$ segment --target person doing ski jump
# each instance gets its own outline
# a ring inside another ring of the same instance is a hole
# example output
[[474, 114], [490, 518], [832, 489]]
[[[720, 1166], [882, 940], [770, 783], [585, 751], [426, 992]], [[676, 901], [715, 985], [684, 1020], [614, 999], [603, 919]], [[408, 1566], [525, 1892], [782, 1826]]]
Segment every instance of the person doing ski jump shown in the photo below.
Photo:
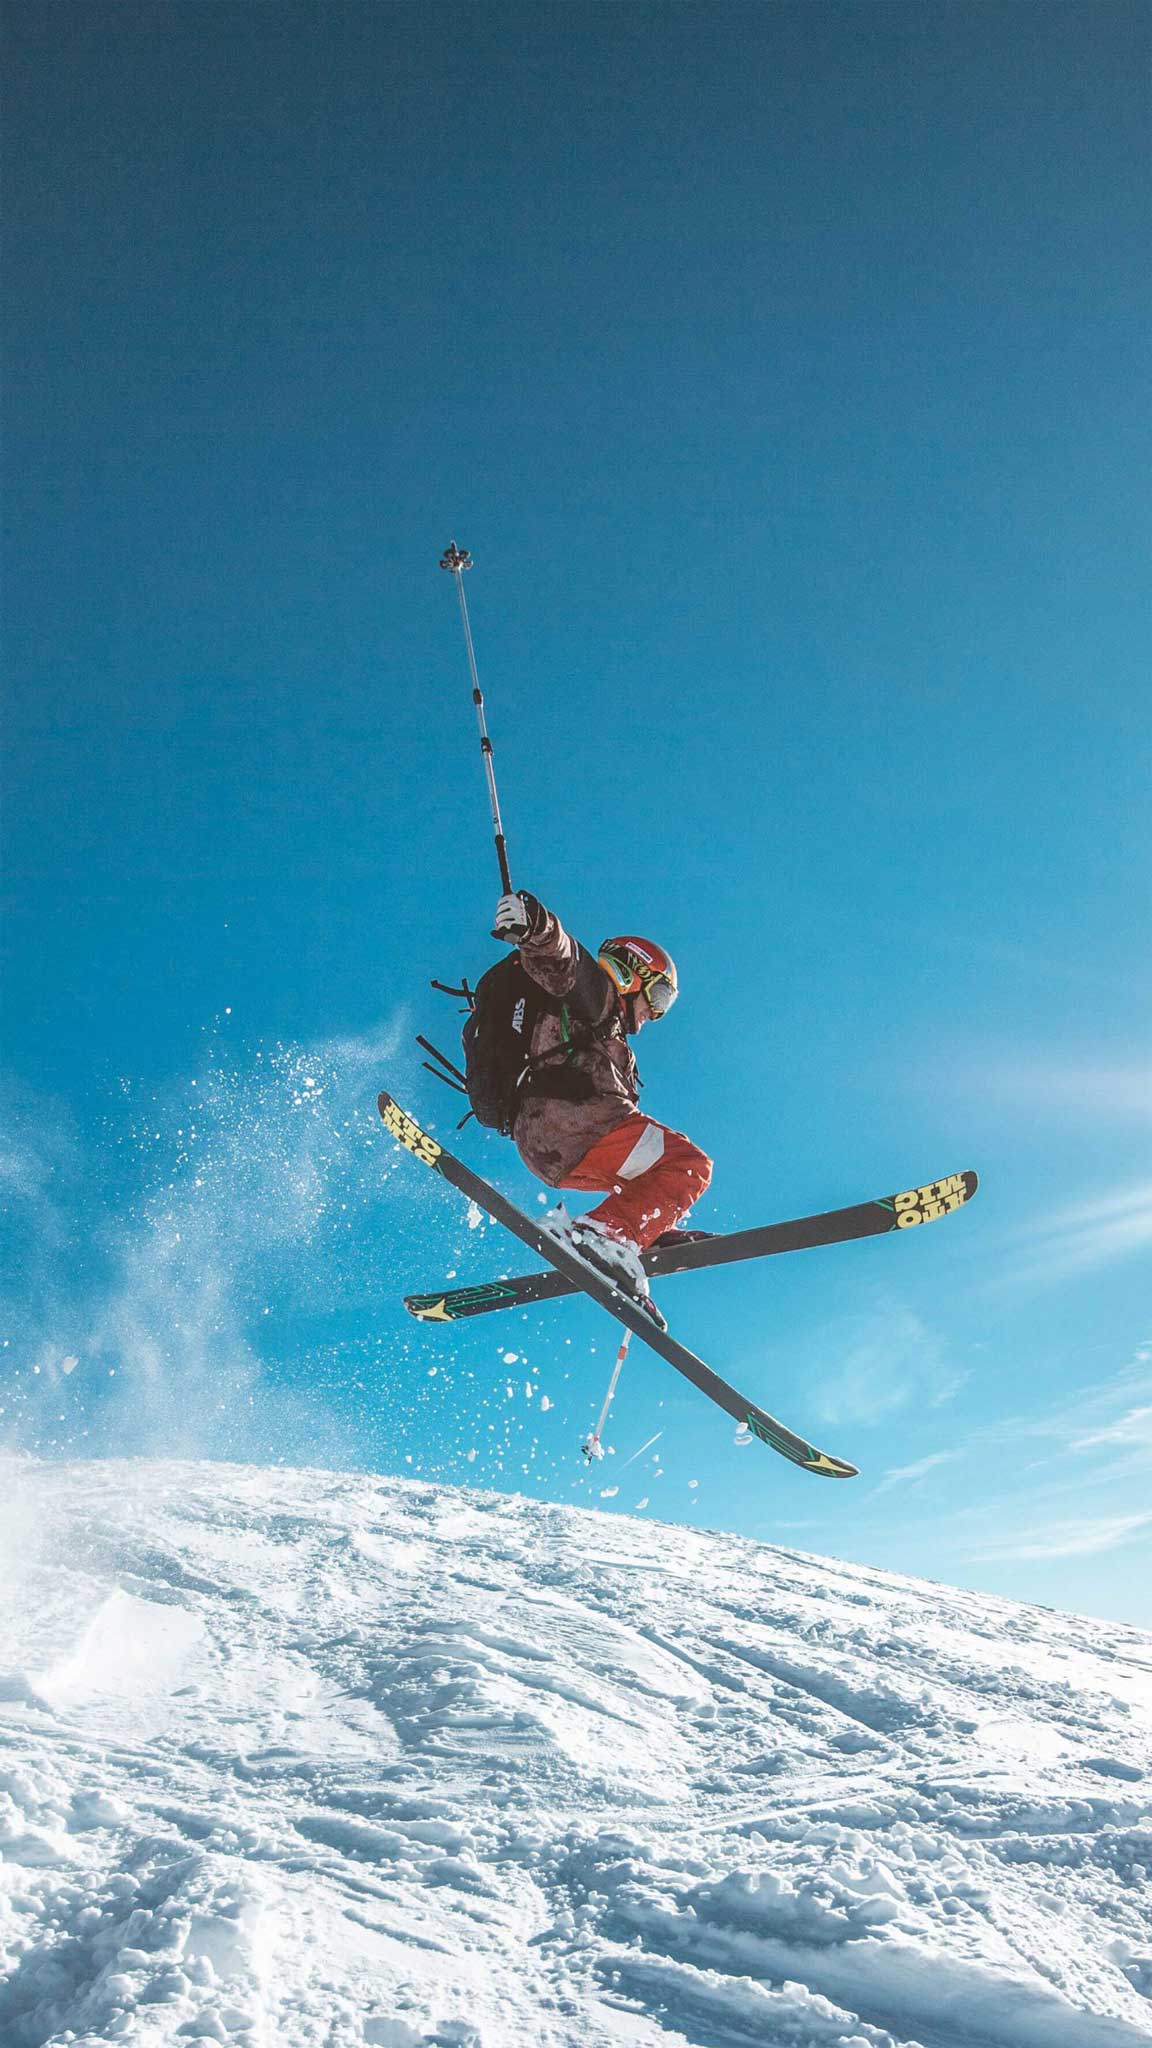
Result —
[[585, 1295], [623, 1327], [623, 1335], [600, 1418], [583, 1449], [595, 1457], [631, 1336], [637, 1336], [748, 1434], [807, 1472], [834, 1478], [855, 1477], [858, 1468], [819, 1449], [732, 1385], [674, 1337], [648, 1295], [648, 1272], [682, 1272], [912, 1228], [961, 1207], [977, 1189], [975, 1173], [957, 1174], [854, 1206], [721, 1235], [678, 1228], [711, 1180], [712, 1161], [686, 1137], [640, 1112], [638, 1074], [629, 1041], [652, 1019], [666, 1015], [677, 995], [676, 966], [660, 946], [632, 935], [607, 939], [593, 957], [531, 893], [514, 890], [463, 583], [472, 556], [452, 541], [439, 564], [456, 580], [501, 885], [493, 935], [511, 948], [470, 986], [432, 985], [467, 1005], [461, 1033], [463, 1068], [420, 1035], [425, 1067], [469, 1102], [460, 1130], [474, 1117], [481, 1128], [512, 1137], [528, 1170], [552, 1188], [587, 1190], [605, 1197], [587, 1216], [572, 1220], [561, 1204], [543, 1219], [524, 1211], [423, 1126], [385, 1089], [378, 1096], [379, 1115], [394, 1142], [470, 1202], [470, 1222], [486, 1214], [544, 1261], [546, 1270], [403, 1297], [417, 1318], [435, 1325], [568, 1295]]
[[493, 935], [517, 948], [522, 969], [545, 995], [531, 1027], [511, 1131], [522, 1160], [537, 1177], [554, 1188], [603, 1192], [607, 1199], [573, 1223], [560, 1214], [561, 1225], [580, 1254], [615, 1280], [621, 1277], [657, 1321], [664, 1321], [648, 1298], [648, 1281], [639, 1255], [659, 1240], [675, 1241], [681, 1220], [710, 1183], [713, 1161], [687, 1137], [644, 1115], [639, 1108], [639, 1078], [629, 1039], [669, 1010], [678, 994], [675, 964], [660, 946], [639, 937], [606, 939], [595, 956], [565, 931], [558, 918], [527, 891], [503, 894], [497, 907]]

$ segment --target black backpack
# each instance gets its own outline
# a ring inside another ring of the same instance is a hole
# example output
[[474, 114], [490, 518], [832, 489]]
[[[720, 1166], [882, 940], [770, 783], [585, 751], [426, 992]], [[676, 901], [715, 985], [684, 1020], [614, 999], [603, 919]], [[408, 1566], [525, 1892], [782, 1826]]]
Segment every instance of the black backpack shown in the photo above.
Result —
[[485, 972], [471, 994], [472, 1008], [463, 1028], [466, 1088], [472, 1112], [480, 1123], [507, 1136], [512, 1131], [520, 1085], [530, 1067], [530, 1049], [536, 1020], [549, 999], [524, 970], [518, 953], [509, 954]]
[[[485, 1126], [511, 1136], [520, 1099], [527, 1093], [580, 1102], [592, 1099], [596, 1089], [589, 1077], [572, 1063], [576, 1054], [598, 1039], [611, 1035], [616, 1028], [613, 1019], [595, 1027], [570, 1019], [567, 1005], [548, 995], [526, 972], [515, 952], [488, 969], [469, 996], [472, 1007], [462, 1032], [465, 1061], [465, 1087], [474, 1116]], [[555, 1013], [561, 1021], [562, 1043], [555, 1050], [532, 1059], [530, 1049], [536, 1024], [543, 1010]]]

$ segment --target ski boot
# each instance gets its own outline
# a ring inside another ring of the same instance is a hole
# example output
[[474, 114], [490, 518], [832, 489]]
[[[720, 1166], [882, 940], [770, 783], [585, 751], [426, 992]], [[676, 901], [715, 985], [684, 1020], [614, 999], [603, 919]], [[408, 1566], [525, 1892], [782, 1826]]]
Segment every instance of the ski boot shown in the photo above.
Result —
[[569, 1222], [566, 1234], [572, 1249], [603, 1278], [626, 1294], [631, 1301], [644, 1312], [661, 1332], [667, 1329], [667, 1321], [650, 1297], [648, 1276], [644, 1268], [639, 1248], [628, 1239], [617, 1236], [598, 1222], [582, 1218]]

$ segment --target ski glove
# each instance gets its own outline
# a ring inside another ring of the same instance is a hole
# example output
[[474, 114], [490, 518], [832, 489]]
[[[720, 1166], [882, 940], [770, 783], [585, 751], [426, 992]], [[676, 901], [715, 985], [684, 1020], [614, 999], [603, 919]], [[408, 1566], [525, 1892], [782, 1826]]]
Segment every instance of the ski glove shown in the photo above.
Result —
[[497, 907], [493, 929], [493, 936], [515, 946], [543, 930], [548, 915], [537, 899], [527, 892], [510, 892], [501, 897]]

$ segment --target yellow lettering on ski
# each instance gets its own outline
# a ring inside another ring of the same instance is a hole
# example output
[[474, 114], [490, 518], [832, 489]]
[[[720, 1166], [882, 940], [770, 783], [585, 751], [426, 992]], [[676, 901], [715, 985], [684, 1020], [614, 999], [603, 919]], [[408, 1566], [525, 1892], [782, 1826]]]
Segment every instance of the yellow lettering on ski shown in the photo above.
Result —
[[424, 1163], [434, 1166], [441, 1156], [443, 1148], [390, 1098], [380, 1104], [380, 1112], [383, 1122], [394, 1138]]
[[897, 1225], [901, 1228], [913, 1227], [954, 1211], [967, 1200], [967, 1190], [963, 1174], [955, 1174], [944, 1180], [900, 1193], [895, 1197], [894, 1204]]

